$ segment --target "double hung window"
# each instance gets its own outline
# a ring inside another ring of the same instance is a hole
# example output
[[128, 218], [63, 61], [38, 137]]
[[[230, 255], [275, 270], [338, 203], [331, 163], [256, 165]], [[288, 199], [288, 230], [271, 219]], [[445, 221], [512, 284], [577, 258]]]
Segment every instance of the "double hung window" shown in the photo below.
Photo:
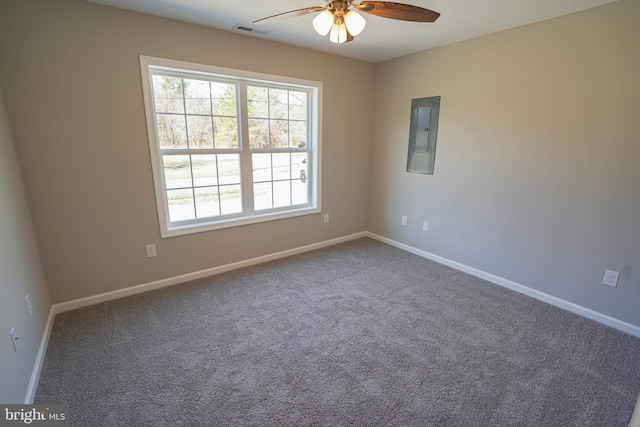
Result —
[[321, 83], [141, 56], [142, 78], [151, 156], [161, 234], [166, 237], [320, 212], [320, 139]]

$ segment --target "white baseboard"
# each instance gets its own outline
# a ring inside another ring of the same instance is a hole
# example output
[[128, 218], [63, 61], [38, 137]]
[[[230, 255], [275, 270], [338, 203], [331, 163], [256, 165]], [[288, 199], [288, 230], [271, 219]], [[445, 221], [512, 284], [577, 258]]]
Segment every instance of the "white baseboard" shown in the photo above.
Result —
[[366, 236], [414, 254], [448, 266], [458, 270], [526, 295], [593, 320], [635, 336], [640, 338], [640, 327], [598, 312], [576, 304], [501, 277], [431, 253], [398, 242], [367, 231]]
[[639, 396], [633, 413], [632, 414], [628, 427], [640, 427], [640, 396]]
[[32, 372], [24, 402], [24, 404], [32, 404], [35, 396], [47, 348], [55, 314], [53, 306], [52, 306], [49, 311], [48, 317], [45, 326]]
[[56, 304], [53, 307], [54, 315], [63, 312], [87, 306], [157, 289], [206, 277], [282, 258], [334, 245], [367, 236], [366, 232], [362, 232], [317, 243], [246, 260], [195, 272], [134, 286], [127, 288]]

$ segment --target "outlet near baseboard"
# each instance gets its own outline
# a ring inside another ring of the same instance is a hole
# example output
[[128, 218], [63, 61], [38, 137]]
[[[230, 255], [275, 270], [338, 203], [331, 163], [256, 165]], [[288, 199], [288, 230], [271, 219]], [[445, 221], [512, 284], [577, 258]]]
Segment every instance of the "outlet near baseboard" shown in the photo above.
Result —
[[605, 273], [602, 284], [607, 285], [613, 287], [617, 287], [617, 285], [619, 277], [619, 273], [610, 270], [606, 270]]

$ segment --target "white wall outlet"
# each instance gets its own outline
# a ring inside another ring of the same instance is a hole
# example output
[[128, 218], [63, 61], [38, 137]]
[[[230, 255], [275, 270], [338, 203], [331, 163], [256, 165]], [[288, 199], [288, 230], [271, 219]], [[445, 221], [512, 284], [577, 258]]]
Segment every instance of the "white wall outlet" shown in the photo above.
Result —
[[422, 227], [422, 231], [427, 232], [428, 230], [428, 222], [424, 221]]
[[18, 350], [18, 337], [14, 327], [12, 327], [10, 331], [10, 335], [13, 347], [15, 352], [19, 351]]
[[403, 215], [401, 219], [401, 224], [404, 226], [408, 225], [407, 224], [407, 216], [405, 215]]
[[324, 223], [329, 223], [330, 221], [330, 217], [329, 213], [325, 213], [324, 216]]
[[28, 293], [25, 297], [25, 301], [29, 316], [33, 315], [32, 314], [32, 307], [29, 294]]
[[619, 273], [610, 270], [606, 270], [605, 273], [603, 280], [603, 284], [606, 285], [613, 287], [616, 287], [618, 282], [619, 277]]
[[156, 245], [154, 244], [148, 244], [150, 245], [146, 245], [147, 255], [147, 257], [156, 257], [157, 255]]

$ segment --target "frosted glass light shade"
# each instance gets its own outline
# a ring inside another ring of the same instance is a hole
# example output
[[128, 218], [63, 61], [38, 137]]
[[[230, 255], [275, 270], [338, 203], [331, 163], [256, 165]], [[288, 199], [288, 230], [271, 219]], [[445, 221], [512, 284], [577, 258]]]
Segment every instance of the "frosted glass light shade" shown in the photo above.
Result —
[[366, 25], [366, 20], [359, 14], [354, 11], [349, 11], [345, 16], [344, 21], [347, 28], [349, 32], [352, 36], [356, 36], [362, 32]]
[[347, 41], [347, 29], [345, 25], [344, 24], [338, 25], [339, 24], [334, 24], [331, 29], [330, 37], [330, 41], [334, 43], [343, 43]]
[[323, 36], [326, 36], [332, 28], [334, 21], [334, 17], [332, 13], [328, 10], [326, 10], [316, 16], [313, 20], [313, 26], [317, 33]]

